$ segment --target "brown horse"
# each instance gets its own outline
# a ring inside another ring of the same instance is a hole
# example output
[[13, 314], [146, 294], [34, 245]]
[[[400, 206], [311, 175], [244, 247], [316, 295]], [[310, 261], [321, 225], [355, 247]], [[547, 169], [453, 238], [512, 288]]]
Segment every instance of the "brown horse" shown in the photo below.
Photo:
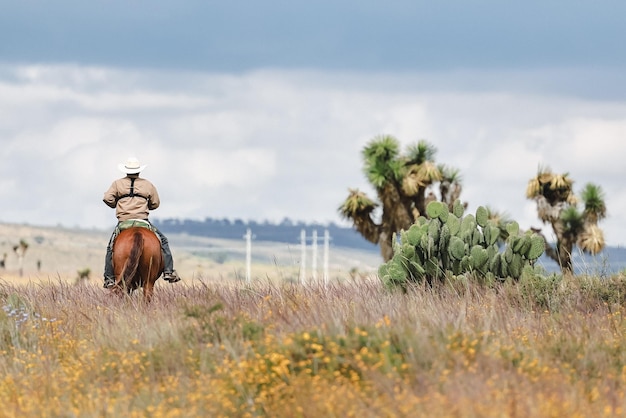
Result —
[[115, 273], [116, 281], [113, 291], [120, 295], [125, 291], [129, 294], [142, 286], [145, 301], [149, 303], [152, 299], [154, 284], [163, 271], [164, 266], [160, 240], [153, 231], [143, 227], [131, 227], [121, 231], [115, 240], [113, 248], [113, 265]]

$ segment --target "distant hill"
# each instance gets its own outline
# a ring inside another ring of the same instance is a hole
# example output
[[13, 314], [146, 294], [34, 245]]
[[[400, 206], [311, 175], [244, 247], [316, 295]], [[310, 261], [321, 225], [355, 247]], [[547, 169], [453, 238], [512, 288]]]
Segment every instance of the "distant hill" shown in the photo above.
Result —
[[[101, 282], [105, 252], [111, 231], [106, 230], [40, 226], [0, 223], [0, 280], [17, 280], [24, 282], [33, 279], [59, 278], [74, 281], [79, 271], [89, 271], [92, 281]], [[327, 254], [321, 248], [315, 253], [309, 245], [305, 255], [306, 262], [302, 263], [302, 252], [299, 242], [295, 245], [281, 242], [261, 241], [255, 238], [251, 246], [251, 278], [290, 280], [298, 280], [302, 270], [309, 280], [317, 275], [321, 278], [327, 263], [329, 278], [334, 279], [344, 279], [368, 276], [375, 273], [381, 261], [378, 251], [367, 251], [345, 247], [331, 246]], [[243, 280], [246, 275], [247, 246], [242, 234], [232, 239], [200, 236], [186, 232], [178, 233], [168, 231], [167, 235], [175, 261], [175, 267], [185, 282], [197, 279], [226, 280]], [[12, 248], [22, 240], [29, 245], [22, 264], [23, 276], [19, 275], [20, 261]]]
[[305, 230], [307, 239], [311, 239], [313, 231], [317, 231], [318, 243], [321, 245], [325, 229], [329, 232], [331, 245], [335, 246], [368, 251], [378, 252], [378, 246], [367, 241], [353, 228], [339, 226], [333, 223], [327, 224], [296, 222], [286, 219], [279, 223], [264, 222], [260, 223], [253, 221], [245, 222], [241, 220], [217, 219], [207, 218], [202, 221], [186, 219], [155, 219], [151, 221], [164, 233], [185, 233], [190, 235], [215, 238], [230, 239], [241, 239], [249, 228], [254, 236], [254, 240], [296, 244], [300, 243], [301, 230]]
[[[299, 244], [301, 231], [305, 230], [310, 241], [313, 230], [317, 231], [320, 245], [325, 229], [329, 232], [332, 246], [349, 248], [379, 254], [378, 246], [367, 241], [353, 228], [339, 226], [333, 223], [327, 224], [296, 222], [286, 218], [280, 223], [261, 222], [223, 219], [206, 218], [202, 221], [186, 219], [156, 219], [152, 221], [155, 225], [165, 233], [186, 234], [194, 236], [216, 238], [241, 240], [249, 227], [254, 236], [254, 240], [292, 244]], [[608, 247], [598, 255], [592, 256], [583, 254], [577, 251], [572, 256], [576, 274], [590, 274], [603, 275], [626, 271], [626, 248], [620, 247]], [[559, 268], [556, 262], [543, 255], [538, 262], [549, 272], [558, 272]]]

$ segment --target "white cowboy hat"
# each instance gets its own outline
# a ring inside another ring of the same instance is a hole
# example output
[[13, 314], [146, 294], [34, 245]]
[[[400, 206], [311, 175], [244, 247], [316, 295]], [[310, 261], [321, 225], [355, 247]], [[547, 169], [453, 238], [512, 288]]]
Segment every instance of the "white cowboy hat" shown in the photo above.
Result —
[[147, 165], [140, 165], [139, 160], [135, 157], [129, 157], [125, 163], [118, 164], [118, 169], [124, 173], [129, 174], [136, 174], [140, 172], [145, 169]]

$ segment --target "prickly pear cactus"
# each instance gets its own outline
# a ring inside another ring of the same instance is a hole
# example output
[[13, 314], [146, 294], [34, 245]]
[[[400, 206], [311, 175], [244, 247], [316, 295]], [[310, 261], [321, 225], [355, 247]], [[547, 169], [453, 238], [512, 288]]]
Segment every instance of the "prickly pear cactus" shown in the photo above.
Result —
[[488, 220], [488, 213], [487, 209], [481, 206], [480, 205], [477, 209], [476, 214], [476, 220], [477, 224], [483, 228], [487, 225]]
[[530, 232], [520, 233], [519, 224], [514, 221], [506, 225], [507, 238], [505, 242], [500, 241], [500, 229], [493, 221], [489, 220], [489, 211], [483, 207], [478, 207], [475, 214], [464, 214], [464, 208], [460, 201], [455, 201], [451, 213], [445, 204], [434, 201], [427, 206], [426, 213], [429, 218], [421, 217], [406, 231], [402, 231], [394, 243], [394, 257], [379, 267], [379, 276], [386, 285], [393, 287], [398, 285], [404, 287], [411, 282], [417, 283], [426, 282], [431, 283], [435, 280], [441, 280], [450, 275], [461, 275], [472, 272], [483, 277], [519, 279], [525, 267], [533, 264], [535, 260], [541, 256], [546, 245], [542, 237]]
[[438, 218], [444, 210], [445, 204], [437, 201], [433, 201], [428, 205], [426, 209], [426, 213], [430, 219]]

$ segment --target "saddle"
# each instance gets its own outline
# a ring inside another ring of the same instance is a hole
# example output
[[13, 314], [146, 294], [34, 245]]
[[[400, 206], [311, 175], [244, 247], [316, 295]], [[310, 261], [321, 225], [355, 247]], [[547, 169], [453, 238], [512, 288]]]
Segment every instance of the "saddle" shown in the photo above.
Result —
[[123, 230], [133, 227], [141, 227], [149, 229], [154, 232], [155, 230], [151, 223], [147, 220], [135, 219], [130, 219], [128, 220], [120, 221], [117, 225], [116, 229], [120, 232]]
[[156, 229], [150, 222], [146, 220], [136, 219], [128, 219], [130, 220], [119, 221], [115, 229], [113, 239], [115, 240], [121, 231], [134, 227], [139, 227], [148, 229], [154, 233], [160, 241], [160, 236], [156, 233]]

